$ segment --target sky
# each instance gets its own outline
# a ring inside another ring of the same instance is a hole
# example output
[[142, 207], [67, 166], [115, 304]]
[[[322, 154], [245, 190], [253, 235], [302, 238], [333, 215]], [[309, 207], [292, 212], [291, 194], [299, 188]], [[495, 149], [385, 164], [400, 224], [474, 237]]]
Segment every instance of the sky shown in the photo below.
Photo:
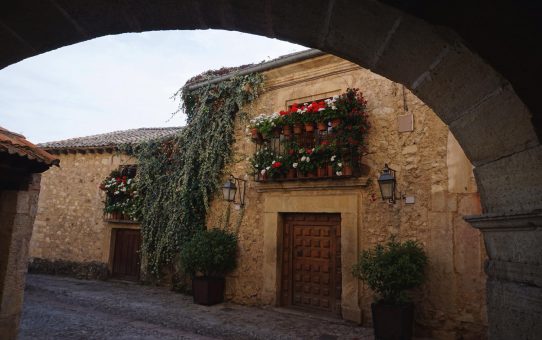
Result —
[[209, 69], [260, 62], [307, 48], [278, 40], [243, 33], [214, 30], [193, 31], [161, 31], [108, 36], [65, 47], [27, 59], [0, 70], [0, 126], [24, 135], [33, 143], [38, 143], [141, 127], [183, 126], [186, 118], [182, 115], [171, 116], [179, 104], [172, 99], [172, 95], [191, 77]]

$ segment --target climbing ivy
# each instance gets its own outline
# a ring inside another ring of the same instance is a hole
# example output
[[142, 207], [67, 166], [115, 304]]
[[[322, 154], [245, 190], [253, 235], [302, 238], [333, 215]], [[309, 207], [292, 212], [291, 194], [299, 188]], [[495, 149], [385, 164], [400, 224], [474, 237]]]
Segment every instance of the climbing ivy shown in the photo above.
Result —
[[142, 251], [147, 263], [148, 272], [159, 278], [165, 265], [172, 263], [184, 243], [191, 239], [195, 232], [205, 227], [205, 221], [211, 197], [220, 186], [224, 167], [231, 157], [231, 147], [234, 141], [234, 119], [240, 108], [256, 99], [262, 90], [263, 79], [261, 74], [251, 74], [243, 76], [237, 76], [215, 84], [210, 84], [189, 91], [190, 81], [173, 96], [177, 99], [181, 99], [177, 112], [184, 112], [187, 117], [187, 124], [175, 137], [164, 140], [156, 140], [129, 147], [125, 150], [138, 158], [138, 168], [139, 184], [144, 196], [141, 209]]

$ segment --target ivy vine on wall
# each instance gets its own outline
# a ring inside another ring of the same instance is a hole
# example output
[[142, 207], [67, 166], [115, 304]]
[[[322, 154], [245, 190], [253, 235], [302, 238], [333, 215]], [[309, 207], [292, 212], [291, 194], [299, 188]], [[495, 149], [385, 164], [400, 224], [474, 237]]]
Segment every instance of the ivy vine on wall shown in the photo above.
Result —
[[140, 189], [144, 195], [140, 216], [142, 235], [142, 254], [147, 263], [147, 272], [159, 278], [165, 265], [172, 263], [182, 247], [197, 231], [205, 228], [205, 221], [211, 197], [221, 185], [224, 167], [231, 157], [231, 147], [234, 141], [234, 119], [240, 108], [256, 99], [262, 90], [263, 78], [262, 74], [250, 74], [231, 78], [215, 84], [209, 84], [190, 91], [186, 85], [173, 96], [181, 99], [177, 113], [183, 111], [187, 116], [187, 125], [173, 138], [165, 140], [151, 141], [133, 146], [126, 147], [126, 151], [138, 158], [138, 172]]

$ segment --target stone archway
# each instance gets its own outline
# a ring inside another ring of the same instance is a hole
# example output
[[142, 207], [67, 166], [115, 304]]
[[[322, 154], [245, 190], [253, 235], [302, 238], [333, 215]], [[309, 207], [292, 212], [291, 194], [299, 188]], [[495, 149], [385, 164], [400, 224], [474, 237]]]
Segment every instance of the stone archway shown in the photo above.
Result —
[[[4, 49], [0, 53], [0, 68], [19, 60], [63, 46], [110, 34], [170, 29], [198, 29], [215, 28], [240, 31], [277, 38], [317, 48], [344, 58], [405, 85], [430, 106], [450, 128], [473, 164], [485, 215], [470, 219], [473, 225], [483, 230], [488, 254], [488, 309], [491, 338], [514, 338], [520, 335], [542, 333], [542, 252], [542, 213], [542, 148], [536, 125], [539, 115], [533, 116], [525, 104], [532, 109], [541, 107], [526, 88], [533, 78], [515, 77], [514, 68], [500, 67], [514, 81], [513, 85], [463, 43], [462, 38], [448, 29], [438, 28], [414, 16], [380, 2], [348, 0], [318, 1], [303, 1], [269, 0], [261, 2], [244, 0], [202, 1], [173, 1], [137, 2], [35, 1], [27, 0], [4, 6], [0, 18], [0, 41]], [[518, 97], [514, 88], [521, 89], [522, 97]]]

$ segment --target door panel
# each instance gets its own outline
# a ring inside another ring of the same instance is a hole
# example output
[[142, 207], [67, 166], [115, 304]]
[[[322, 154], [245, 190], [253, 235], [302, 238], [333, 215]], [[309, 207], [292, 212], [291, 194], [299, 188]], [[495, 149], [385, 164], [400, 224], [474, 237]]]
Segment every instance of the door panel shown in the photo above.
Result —
[[140, 268], [140, 258], [139, 253], [141, 241], [140, 231], [135, 229], [115, 229], [115, 242], [112, 271], [112, 276], [116, 278], [135, 281], [139, 280]]
[[340, 314], [341, 285], [340, 240], [340, 214], [288, 214], [284, 216], [282, 265], [281, 296], [282, 305], [329, 313]]

